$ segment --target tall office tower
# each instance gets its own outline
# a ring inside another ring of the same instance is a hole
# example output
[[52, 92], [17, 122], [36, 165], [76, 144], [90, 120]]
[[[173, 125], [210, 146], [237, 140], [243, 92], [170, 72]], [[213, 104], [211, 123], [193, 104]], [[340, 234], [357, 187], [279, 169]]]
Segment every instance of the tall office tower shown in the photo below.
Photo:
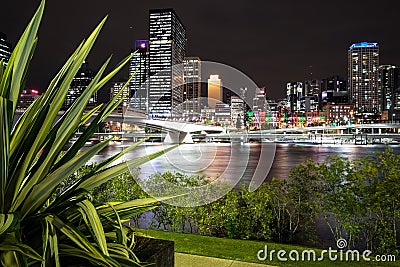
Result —
[[[124, 98], [119, 106], [118, 105], [117, 111], [120, 112], [125, 112], [125, 110], [129, 104], [130, 102], [129, 96], [130, 92], [130, 88], [129, 87], [125, 87], [122, 94], [116, 99], [119, 100], [123, 97], [124, 97]], [[125, 83], [125, 81], [117, 81], [119, 82], [114, 82], [112, 87], [110, 89], [110, 99], [111, 99], [116, 96], [123, 87], [123, 86]], [[126, 97], [123, 96], [127, 95]]]
[[299, 112], [300, 110], [301, 103], [301, 99], [304, 93], [304, 87], [302, 82], [291, 82], [287, 83], [287, 94], [286, 92], [287, 99], [287, 103], [289, 110], [289, 112], [293, 114]]
[[131, 81], [129, 85], [130, 93], [130, 107], [137, 110], [147, 111], [148, 103], [149, 81], [149, 47], [148, 40], [135, 40], [135, 49], [136, 53], [132, 58], [130, 62], [129, 69], [129, 76], [135, 75]]
[[253, 112], [259, 111], [260, 112], [266, 112], [267, 110], [268, 105], [266, 97], [266, 88], [264, 87], [260, 88], [256, 88], [255, 95], [255, 96], [253, 99], [253, 106], [252, 108]]
[[214, 109], [216, 104], [217, 103], [222, 101], [222, 82], [220, 78], [219, 80], [219, 75], [210, 75], [210, 77], [208, 80], [208, 105], [209, 107]]
[[237, 96], [232, 96], [231, 99], [231, 106], [230, 104], [231, 110], [231, 124], [237, 128], [239, 129], [244, 128], [244, 109], [245, 105], [244, 100]]
[[200, 117], [201, 109], [201, 61], [199, 57], [185, 57], [184, 62], [184, 76], [183, 107], [183, 112], [184, 116], [189, 117]]
[[222, 102], [230, 105], [231, 101], [231, 97], [234, 96], [238, 97], [240, 96], [231, 90], [227, 88], [223, 87], [222, 88]]
[[355, 116], [359, 118], [370, 120], [378, 114], [379, 110], [378, 83], [379, 52], [379, 47], [377, 43], [362, 42], [351, 45], [348, 51], [348, 83], [351, 101], [354, 105]]
[[[90, 83], [93, 79], [94, 75], [93, 71], [89, 68], [88, 63], [84, 61], [78, 72], [71, 82], [70, 88], [66, 97], [63, 107], [64, 110], [68, 109], [73, 103], [82, 93]], [[97, 104], [97, 91], [96, 93], [92, 95], [88, 103], [88, 108], [93, 107]]]
[[253, 113], [253, 126], [257, 128], [263, 126], [266, 122], [266, 115], [267, 111], [269, 111], [268, 103], [266, 97], [266, 88], [264, 87], [262, 88], [256, 88], [255, 93], [255, 95], [253, 99], [253, 105], [252, 109]]
[[150, 60], [149, 64], [150, 70], [149, 99], [149, 115], [155, 117], [180, 117], [182, 113], [184, 74], [184, 69], [183, 64], [186, 46], [186, 31], [184, 26], [173, 9], [158, 9], [156, 10], [150, 10], [149, 41], [149, 50]]
[[12, 48], [11, 44], [7, 42], [7, 37], [5, 33], [0, 32], [0, 61], [1, 59], [5, 60], [2, 62], [6, 65], [7, 64], [12, 52]]
[[308, 80], [310, 81], [305, 81], [304, 86], [304, 94], [301, 100], [301, 110], [306, 112], [311, 111], [318, 111], [318, 110], [320, 106], [321, 83], [321, 81], [319, 80]]
[[400, 92], [399, 83], [400, 69], [398, 66], [390, 65], [379, 65], [378, 84], [378, 89], [380, 97], [380, 103], [381, 111], [388, 111], [389, 120], [393, 117], [400, 115]]
[[331, 104], [347, 104], [349, 101], [348, 89], [347, 82], [343, 79], [338, 76], [333, 76], [328, 78], [321, 80], [321, 96], [320, 94], [321, 99], [320, 104], [321, 104], [320, 109], [324, 106], [330, 103]]

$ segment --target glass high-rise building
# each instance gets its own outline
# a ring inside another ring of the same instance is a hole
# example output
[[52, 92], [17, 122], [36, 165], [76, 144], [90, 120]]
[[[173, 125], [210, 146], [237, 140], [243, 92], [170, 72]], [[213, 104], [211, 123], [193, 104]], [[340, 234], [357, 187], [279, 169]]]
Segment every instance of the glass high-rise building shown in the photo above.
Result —
[[184, 74], [184, 68], [183, 64], [184, 60], [186, 45], [186, 29], [173, 9], [156, 9], [150, 10], [149, 35], [149, 53], [150, 59], [149, 63], [150, 73], [149, 96], [149, 115], [155, 117], [180, 117], [182, 113]]
[[131, 76], [136, 72], [135, 76], [134, 76], [129, 85], [130, 91], [130, 107], [136, 110], [141, 110], [147, 112], [148, 103], [149, 83], [149, 44], [148, 40], [135, 40], [135, 49], [136, 53], [132, 58], [130, 62], [129, 69], [129, 76]]
[[[123, 99], [121, 103], [117, 108], [117, 112], [121, 112], [124, 113], [128, 105], [130, 100], [129, 97], [125, 97], [125, 95], [130, 94], [130, 89], [129, 87], [125, 87], [122, 94], [118, 98], [117, 96], [117, 100]], [[116, 83], [115, 81], [110, 89], [110, 99], [114, 98], [122, 89], [125, 84], [125, 81], [117, 81]]]
[[320, 80], [308, 80], [310, 81], [305, 81], [304, 86], [304, 94], [301, 99], [300, 104], [300, 110], [304, 112], [317, 111], [319, 110], [320, 104], [321, 82]]
[[328, 78], [321, 80], [321, 89], [320, 100], [321, 98], [320, 104], [321, 104], [320, 108], [321, 108], [329, 103], [334, 104], [346, 104], [349, 102], [348, 89], [347, 82], [343, 79], [338, 76], [333, 76]]
[[199, 57], [185, 57], [184, 62], [184, 76], [183, 107], [183, 114], [188, 117], [200, 117], [201, 113], [201, 61]]
[[5, 33], [0, 32], [0, 61], [2, 58], [5, 65], [7, 64], [12, 52], [12, 48], [11, 44], [7, 42], [7, 37]]
[[304, 86], [303, 82], [291, 82], [287, 83], [287, 92], [286, 92], [288, 108], [289, 108], [291, 114], [293, 114], [298, 113], [301, 109], [301, 100], [304, 94]]
[[389, 119], [391, 119], [393, 115], [398, 117], [400, 114], [400, 85], [399, 81], [400, 75], [400, 67], [393, 65], [379, 65], [378, 85], [381, 111], [388, 111]]
[[356, 43], [351, 45], [348, 51], [348, 82], [350, 99], [354, 106], [355, 117], [365, 119], [371, 119], [378, 115], [379, 109], [378, 78], [379, 56], [379, 47], [377, 43], [364, 42], [360, 43]]
[[[70, 88], [66, 97], [63, 107], [64, 110], [68, 109], [73, 103], [82, 93], [90, 83], [93, 79], [94, 75], [93, 71], [89, 68], [87, 61], [84, 61], [78, 72], [71, 82]], [[90, 108], [94, 107], [97, 103], [97, 92], [95, 92], [91, 97], [88, 102], [88, 103], [87, 107]]]

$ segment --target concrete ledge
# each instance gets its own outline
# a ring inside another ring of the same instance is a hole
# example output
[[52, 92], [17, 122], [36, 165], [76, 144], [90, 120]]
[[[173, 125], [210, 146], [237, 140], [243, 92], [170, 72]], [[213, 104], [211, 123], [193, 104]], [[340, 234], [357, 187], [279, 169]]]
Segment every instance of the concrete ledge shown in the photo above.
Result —
[[174, 267], [174, 242], [165, 240], [150, 238], [135, 236], [136, 242], [134, 251], [137, 257], [144, 263], [154, 263], [150, 266], [159, 267]]

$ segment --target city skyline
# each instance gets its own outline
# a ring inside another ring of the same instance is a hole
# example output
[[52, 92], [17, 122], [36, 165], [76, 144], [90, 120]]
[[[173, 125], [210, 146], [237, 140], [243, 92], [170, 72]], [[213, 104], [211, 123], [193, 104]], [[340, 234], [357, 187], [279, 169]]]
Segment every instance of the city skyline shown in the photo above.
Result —
[[[187, 28], [187, 56], [194, 56], [231, 65], [247, 74], [260, 86], [266, 86], [268, 95], [276, 99], [284, 97], [287, 81], [318, 79], [334, 75], [339, 75], [347, 79], [347, 50], [352, 43], [367, 41], [379, 43], [381, 52], [381, 64], [400, 65], [400, 54], [396, 47], [399, 37], [392, 32], [396, 17], [394, 9], [388, 9], [386, 5], [378, 5], [371, 1], [337, 1], [334, 6], [316, 1], [277, 3], [273, 5], [256, 0], [251, 6], [243, 2], [229, 5], [219, 2], [204, 1], [195, 5], [182, 1], [156, 1], [131, 4], [127, 1], [123, 1], [111, 8], [107, 2], [97, 1], [95, 6], [93, 1], [79, 2], [80, 9], [70, 9], [74, 6], [73, 1], [68, 3], [48, 3], [39, 37], [38, 50], [32, 65], [32, 73], [28, 80], [28, 87], [37, 87], [43, 90], [62, 63], [62, 59], [73, 51], [73, 47], [92, 30], [94, 26], [105, 14], [109, 14], [109, 18], [97, 44], [96, 52], [88, 57], [94, 69], [110, 54], [114, 54], [113, 63], [115, 64], [132, 50], [134, 40], [147, 38], [149, 9], [173, 7]], [[22, 4], [17, 1], [4, 3], [4, 8], [9, 11], [0, 18], [1, 31], [7, 34], [9, 42], [15, 44], [39, 1], [34, 1]], [[48, 53], [52, 53], [51, 60], [42, 61]], [[135, 17], [127, 14], [134, 9]]]

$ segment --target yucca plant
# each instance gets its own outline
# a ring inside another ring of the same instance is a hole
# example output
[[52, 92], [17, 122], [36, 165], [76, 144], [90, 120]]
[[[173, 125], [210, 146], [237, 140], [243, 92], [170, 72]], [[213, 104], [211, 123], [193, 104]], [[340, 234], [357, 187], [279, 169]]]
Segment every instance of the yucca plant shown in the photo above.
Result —
[[[166, 152], [166, 150], [127, 162], [110, 166], [110, 164], [137, 145], [135, 144], [97, 166], [93, 170], [65, 188], [64, 181], [107, 145], [110, 140], [103, 141], [83, 151], [81, 149], [90, 136], [98, 130], [100, 124], [123, 100], [117, 100], [123, 93], [123, 89], [107, 105], [100, 105], [85, 113], [85, 108], [91, 96], [112, 78], [130, 59], [132, 55], [128, 56], [107, 75], [103, 75], [110, 59], [103, 64], [90, 84], [82, 94], [64, 114], [55, 122], [56, 117], [65, 99], [72, 80], [90, 51], [106, 19], [99, 24], [88, 38], [81, 43], [51, 82], [47, 89], [23, 114], [17, 122], [13, 124], [16, 109], [20, 94], [25, 85], [29, 64], [32, 58], [37, 41], [37, 33], [44, 9], [45, 4], [43, 0], [15, 48], [6, 67], [0, 62], [0, 190], [0, 260], [2, 266], [71, 266], [78, 265], [129, 266], [140, 265], [133, 251], [134, 240], [132, 231], [123, 224], [124, 220], [138, 213], [154, 208], [157, 203], [156, 199], [146, 199], [134, 200], [127, 203], [107, 203], [97, 207], [92, 203], [90, 191], [108, 180], [125, 172], [130, 168], [140, 165]], [[62, 149], [74, 135], [78, 128], [89, 121], [94, 115], [93, 120], [76, 142], [66, 152]], [[60, 185], [64, 185], [61, 194], [59, 189]]]

